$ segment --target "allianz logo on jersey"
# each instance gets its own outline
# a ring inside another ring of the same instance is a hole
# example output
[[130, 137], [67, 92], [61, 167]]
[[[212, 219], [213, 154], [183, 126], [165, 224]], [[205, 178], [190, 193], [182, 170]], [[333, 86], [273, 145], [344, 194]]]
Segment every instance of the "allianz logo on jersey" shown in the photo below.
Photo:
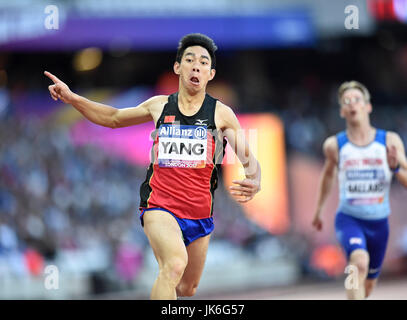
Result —
[[373, 169], [371, 170], [347, 170], [346, 173], [346, 178], [349, 180], [371, 180], [375, 179], [382, 180], [385, 178], [385, 174], [384, 170]]
[[162, 124], [159, 129], [159, 136], [160, 138], [164, 137], [171, 138], [194, 139], [207, 139], [207, 131], [206, 126], [186, 125], [172, 125]]

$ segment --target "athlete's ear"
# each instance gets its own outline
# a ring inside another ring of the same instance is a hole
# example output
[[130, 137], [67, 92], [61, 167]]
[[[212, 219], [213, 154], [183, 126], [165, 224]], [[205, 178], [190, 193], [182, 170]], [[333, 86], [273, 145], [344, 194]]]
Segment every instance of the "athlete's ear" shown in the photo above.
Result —
[[173, 69], [175, 74], [180, 75], [180, 63], [176, 61], [174, 64]]
[[366, 109], [367, 107], [367, 112], [370, 114], [372, 111], [372, 106], [370, 102], [368, 104], [367, 102]]
[[340, 116], [341, 118], [345, 118], [344, 112], [343, 108], [344, 109], [341, 105], [340, 107]]
[[213, 79], [215, 77], [216, 71], [215, 69], [211, 69], [210, 74], [210, 76], [209, 81]]

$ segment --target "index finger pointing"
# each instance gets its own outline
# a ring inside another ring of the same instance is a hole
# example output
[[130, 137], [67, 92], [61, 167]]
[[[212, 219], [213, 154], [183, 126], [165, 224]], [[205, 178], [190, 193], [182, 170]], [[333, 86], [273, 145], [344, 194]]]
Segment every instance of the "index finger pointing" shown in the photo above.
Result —
[[44, 75], [48, 77], [55, 83], [61, 82], [63, 82], [59, 79], [54, 75], [47, 71], [44, 71]]

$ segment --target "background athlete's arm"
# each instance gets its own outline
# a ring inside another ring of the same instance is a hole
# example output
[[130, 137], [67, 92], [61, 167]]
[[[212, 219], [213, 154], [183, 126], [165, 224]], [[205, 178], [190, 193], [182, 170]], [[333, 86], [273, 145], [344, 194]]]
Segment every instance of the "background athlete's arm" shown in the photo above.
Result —
[[400, 137], [397, 133], [393, 132], [387, 132], [386, 142], [387, 154], [388, 163], [391, 169], [395, 169], [396, 167], [401, 166], [398, 172], [394, 174], [395, 176], [402, 185], [407, 188], [407, 161], [405, 153], [405, 149], [402, 141]]
[[116, 128], [129, 126], [153, 120], [151, 112], [151, 106], [165, 98], [165, 96], [158, 96], [150, 98], [136, 107], [119, 109], [107, 105], [92, 101], [71, 91], [68, 86], [54, 75], [46, 71], [43, 73], [55, 83], [48, 87], [51, 95], [54, 100], [58, 100], [59, 99], [65, 103], [70, 104], [85, 116], [89, 120], [99, 125], [112, 128]]
[[312, 224], [318, 231], [322, 229], [322, 222], [321, 218], [323, 206], [332, 188], [333, 183], [335, 180], [337, 172], [338, 158], [338, 148], [337, 141], [335, 136], [331, 136], [324, 141], [323, 148], [323, 152], [325, 157], [325, 161], [321, 177], [319, 183], [318, 191], [317, 196], [317, 206], [314, 215], [313, 219]]
[[237, 201], [244, 203], [252, 199], [256, 193], [260, 191], [261, 187], [261, 171], [259, 163], [252, 153], [246, 140], [244, 133], [236, 116], [231, 108], [217, 101], [217, 110], [216, 115], [218, 127], [222, 130], [230, 145], [243, 165], [246, 178], [242, 180], [234, 180], [233, 183], [237, 185], [230, 187], [232, 195], [238, 196]]

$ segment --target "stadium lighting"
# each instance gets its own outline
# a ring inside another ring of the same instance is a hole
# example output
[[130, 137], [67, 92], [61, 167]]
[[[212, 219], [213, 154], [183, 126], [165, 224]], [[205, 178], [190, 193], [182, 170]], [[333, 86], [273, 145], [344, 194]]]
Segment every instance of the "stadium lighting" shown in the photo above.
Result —
[[89, 71], [95, 69], [101, 64], [102, 58], [102, 51], [98, 48], [87, 48], [78, 52], [77, 52], [74, 58], [73, 63], [74, 68], [78, 71]]

